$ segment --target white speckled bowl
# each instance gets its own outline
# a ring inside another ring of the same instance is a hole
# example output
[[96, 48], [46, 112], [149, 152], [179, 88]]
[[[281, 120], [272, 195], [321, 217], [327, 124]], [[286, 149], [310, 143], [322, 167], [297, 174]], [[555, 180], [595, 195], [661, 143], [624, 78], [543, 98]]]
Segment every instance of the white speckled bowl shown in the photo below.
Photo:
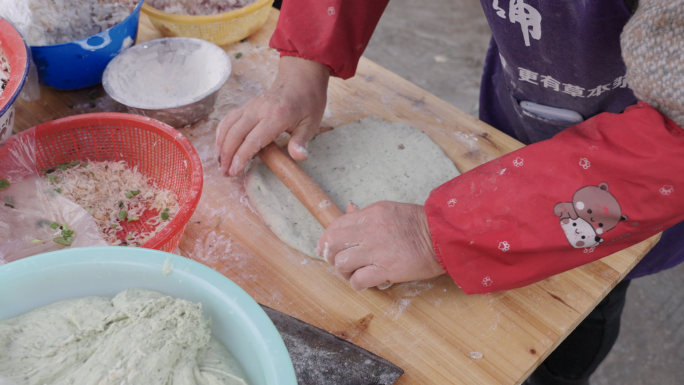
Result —
[[156, 119], [177, 128], [192, 124], [210, 113], [215, 103], [219, 89], [226, 81], [230, 75], [232, 68], [231, 60], [225, 51], [216, 45], [203, 40], [188, 38], [164, 38], [140, 44], [129, 49], [112, 60], [105, 70], [103, 77], [103, 87], [114, 100], [126, 106], [133, 113]]
[[[237, 285], [219, 273], [195, 261], [172, 254], [141, 248], [88, 247], [58, 251], [26, 258], [0, 266], [0, 320], [8, 319], [61, 300], [97, 295], [112, 297], [123, 290], [131, 288], [143, 288], [157, 291], [175, 297], [202, 303], [204, 315], [213, 319], [212, 331], [228, 348], [245, 370], [250, 385], [296, 385], [297, 381], [292, 363], [283, 341], [275, 327], [266, 314], [254, 300]], [[163, 265], [169, 257], [174, 268], [166, 277], [162, 273]]]

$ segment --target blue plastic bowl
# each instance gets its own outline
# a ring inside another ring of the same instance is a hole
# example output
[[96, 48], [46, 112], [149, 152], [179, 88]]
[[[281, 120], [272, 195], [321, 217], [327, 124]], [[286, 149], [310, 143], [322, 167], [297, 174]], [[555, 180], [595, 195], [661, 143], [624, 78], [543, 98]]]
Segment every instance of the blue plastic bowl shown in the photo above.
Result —
[[[172, 254], [141, 248], [87, 247], [59, 251], [26, 258], [0, 266], [0, 320], [8, 319], [61, 300], [79, 298], [87, 296], [106, 296], [111, 297], [128, 288], [143, 288], [157, 291], [175, 297], [202, 303], [204, 315], [213, 319], [212, 331], [230, 350], [244, 369], [251, 385], [296, 385], [297, 381], [292, 363], [283, 341], [275, 327], [266, 314], [254, 300], [237, 285], [219, 273], [195, 261]], [[168, 257], [173, 265], [172, 272], [165, 277], [162, 273], [163, 264]]]
[[131, 14], [125, 20], [109, 29], [93, 36], [67, 43], [45, 46], [32, 46], [31, 49], [34, 61], [37, 67], [40, 79], [52, 87], [63, 90], [73, 90], [85, 88], [101, 83], [103, 73], [108, 63], [118, 54], [132, 45], [135, 41], [137, 34], [140, 10], [144, 0], [141, 0]]

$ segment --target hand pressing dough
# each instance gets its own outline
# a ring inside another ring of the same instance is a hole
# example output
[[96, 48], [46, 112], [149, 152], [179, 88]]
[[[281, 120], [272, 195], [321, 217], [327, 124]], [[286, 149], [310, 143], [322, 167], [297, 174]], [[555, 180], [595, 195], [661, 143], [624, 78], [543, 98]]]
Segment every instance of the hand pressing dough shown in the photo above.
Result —
[[[309, 144], [307, 161], [298, 163], [329, 195], [343, 211], [347, 203], [352, 202], [362, 208], [376, 202], [385, 200], [423, 205], [431, 190], [460, 174], [453, 163], [427, 135], [405, 124], [387, 122], [378, 117], [370, 117], [316, 136]], [[325, 230], [299, 201], [262, 162], [248, 171], [246, 178], [246, 190], [251, 203], [271, 230], [286, 244], [313, 258], [321, 259], [315, 252], [318, 240]], [[331, 202], [321, 201], [318, 206], [326, 207]]]
[[210, 333], [211, 321], [203, 318], [201, 305], [167, 296], [157, 292], [141, 289], [129, 289], [112, 298], [92, 297], [61, 301], [14, 318], [0, 322], [0, 385], [5, 380], [12, 384], [70, 384], [74, 385], [107, 384], [203, 384], [246, 385], [241, 367], [223, 344]]

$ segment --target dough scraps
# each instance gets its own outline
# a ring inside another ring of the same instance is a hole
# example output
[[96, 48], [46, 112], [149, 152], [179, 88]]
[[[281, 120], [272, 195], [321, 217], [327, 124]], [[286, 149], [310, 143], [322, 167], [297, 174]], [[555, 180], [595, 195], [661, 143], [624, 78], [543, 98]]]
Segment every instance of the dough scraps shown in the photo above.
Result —
[[[298, 163], [329, 195], [343, 211], [347, 203], [352, 202], [362, 208], [382, 200], [419, 204], [423, 204], [433, 189], [460, 174], [454, 164], [426, 134], [406, 124], [388, 122], [378, 117], [370, 117], [316, 136], [309, 144], [307, 161]], [[315, 252], [318, 241], [324, 230], [312, 215], [268, 168], [265, 164], [259, 163], [248, 171], [246, 178], [246, 188], [249, 199], [270, 229], [286, 244], [313, 258], [321, 259]], [[318, 205], [324, 207], [331, 202], [323, 201]]]
[[129, 289], [118, 294], [113, 299], [95, 296], [62, 301], [35, 310], [20, 316], [0, 322], [0, 382], [7, 380], [18, 385], [67, 384], [211, 384], [246, 385], [244, 372], [228, 350], [210, 331], [211, 321], [203, 318], [201, 305], [167, 296], [157, 292], [141, 289]]

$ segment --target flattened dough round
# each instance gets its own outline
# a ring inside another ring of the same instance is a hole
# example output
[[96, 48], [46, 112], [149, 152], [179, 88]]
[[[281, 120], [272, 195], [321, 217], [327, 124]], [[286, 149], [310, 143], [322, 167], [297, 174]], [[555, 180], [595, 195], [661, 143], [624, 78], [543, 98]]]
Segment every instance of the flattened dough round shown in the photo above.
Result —
[[[352, 202], [362, 208], [379, 201], [386, 200], [406, 203], [423, 204], [433, 189], [460, 174], [453, 163], [426, 134], [405, 124], [387, 122], [378, 117], [370, 117], [319, 135], [310, 142], [308, 160], [298, 163], [329, 195], [343, 211], [347, 203]], [[246, 179], [246, 190], [251, 203], [271, 230], [288, 245], [313, 258], [320, 259], [315, 252], [318, 240], [325, 230], [288, 189], [262, 162], [248, 171]], [[325, 206], [327, 201], [319, 204]]]

